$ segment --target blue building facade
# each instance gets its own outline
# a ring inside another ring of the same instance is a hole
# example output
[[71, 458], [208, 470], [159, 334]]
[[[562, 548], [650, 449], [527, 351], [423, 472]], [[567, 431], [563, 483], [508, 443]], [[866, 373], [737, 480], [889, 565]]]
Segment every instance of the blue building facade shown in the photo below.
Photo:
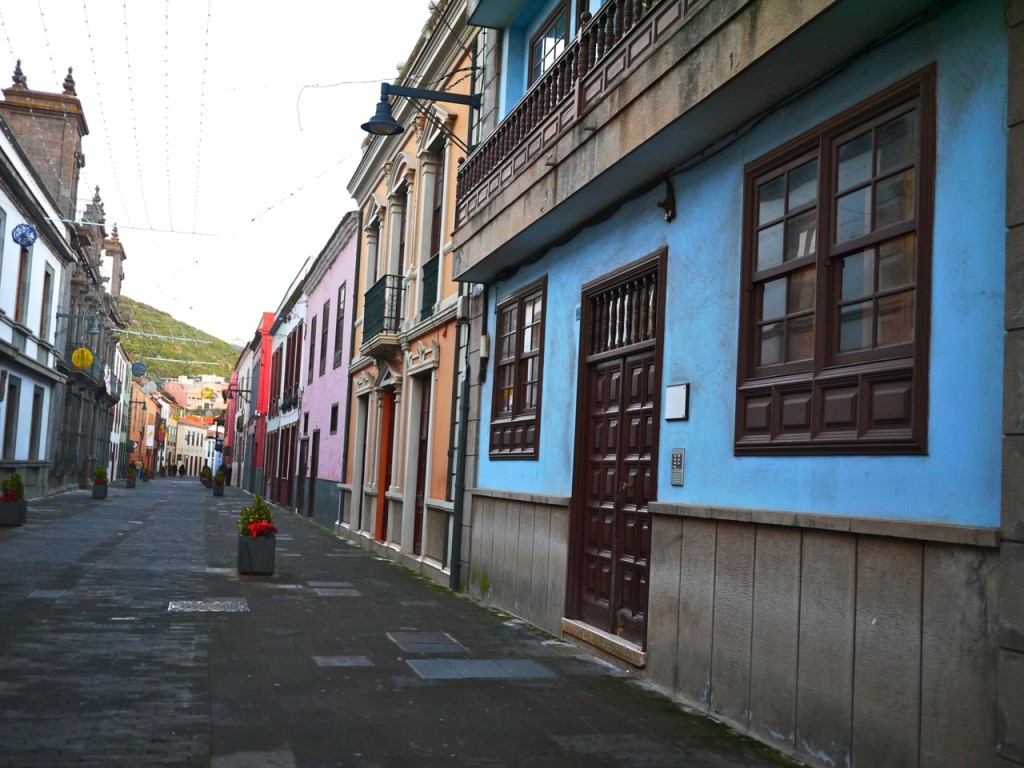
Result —
[[455, 275], [485, 287], [473, 308], [477, 341], [471, 344], [479, 423], [464, 538], [467, 590], [633, 669], [654, 686], [814, 765], [995, 765], [1015, 754], [1020, 717], [999, 696], [999, 568], [1005, 499], [1003, 445], [1008, 189], [1015, 189], [1007, 124], [1012, 125], [1016, 10], [1004, 2], [914, 3], [895, 8], [869, 3], [682, 2], [578, 4], [481, 3], [470, 4], [470, 22], [492, 28], [482, 62], [505, 67], [490, 87], [500, 105], [461, 174]]

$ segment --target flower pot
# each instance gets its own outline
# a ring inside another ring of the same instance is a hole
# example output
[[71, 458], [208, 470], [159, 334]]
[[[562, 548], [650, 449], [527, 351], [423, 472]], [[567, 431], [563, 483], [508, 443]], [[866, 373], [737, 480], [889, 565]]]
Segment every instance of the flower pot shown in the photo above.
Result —
[[204, 478], [202, 481], [205, 487], [210, 488], [214, 485], [212, 479], [208, 479]]
[[273, 574], [276, 545], [276, 536], [261, 536], [257, 537], [238, 535], [238, 570], [240, 574]]
[[144, 482], [148, 482], [150, 478], [148, 474], [146, 473], [145, 472], [142, 476], [143, 483]]
[[27, 513], [27, 500], [21, 500], [19, 501], [0, 501], [0, 526], [20, 526], [25, 522]]
[[224, 485], [213, 485], [213, 495], [216, 497], [220, 497], [224, 496]]
[[127, 477], [126, 480], [126, 488], [136, 488], [137, 479], [136, 477]]
[[106, 499], [108, 494], [108, 486], [105, 484], [98, 484], [92, 486], [92, 498], [97, 499]]

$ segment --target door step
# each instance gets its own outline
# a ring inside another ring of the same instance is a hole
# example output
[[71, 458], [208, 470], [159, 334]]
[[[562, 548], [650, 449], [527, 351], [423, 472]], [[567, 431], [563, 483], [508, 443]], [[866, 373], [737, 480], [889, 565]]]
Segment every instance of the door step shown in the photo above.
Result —
[[561, 627], [563, 633], [579, 640], [613, 657], [627, 662], [636, 668], [644, 668], [646, 664], [646, 653], [638, 646], [617, 636], [603, 631], [577, 620], [562, 618]]

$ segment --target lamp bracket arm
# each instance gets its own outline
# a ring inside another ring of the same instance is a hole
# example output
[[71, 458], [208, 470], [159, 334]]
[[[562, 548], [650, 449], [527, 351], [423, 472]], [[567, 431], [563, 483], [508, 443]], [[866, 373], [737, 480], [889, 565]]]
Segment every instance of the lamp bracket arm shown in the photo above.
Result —
[[381, 101], [386, 100], [389, 95], [409, 97], [433, 101], [466, 105], [476, 108], [481, 108], [481, 98], [480, 94], [466, 95], [433, 90], [394, 85], [381, 83]]

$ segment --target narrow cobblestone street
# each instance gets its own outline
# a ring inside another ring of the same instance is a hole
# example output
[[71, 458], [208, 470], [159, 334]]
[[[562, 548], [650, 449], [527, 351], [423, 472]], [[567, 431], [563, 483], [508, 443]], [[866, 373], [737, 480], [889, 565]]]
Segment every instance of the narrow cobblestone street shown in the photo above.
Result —
[[776, 757], [703, 718], [691, 717], [612, 668], [585, 657], [573, 646], [533, 631], [523, 623], [421, 580], [405, 570], [343, 542], [308, 520], [278, 510], [277, 574], [272, 577], [239, 577], [235, 568], [236, 514], [249, 498], [232, 488], [218, 500], [193, 479], [156, 479], [133, 490], [112, 486], [107, 501], [96, 501], [84, 490], [32, 502], [26, 526], [0, 530], [0, 704], [5, 726], [0, 732], [0, 762], [6, 766], [214, 766], [218, 768], [457, 765], [476, 766], [761, 766], [779, 763]]

